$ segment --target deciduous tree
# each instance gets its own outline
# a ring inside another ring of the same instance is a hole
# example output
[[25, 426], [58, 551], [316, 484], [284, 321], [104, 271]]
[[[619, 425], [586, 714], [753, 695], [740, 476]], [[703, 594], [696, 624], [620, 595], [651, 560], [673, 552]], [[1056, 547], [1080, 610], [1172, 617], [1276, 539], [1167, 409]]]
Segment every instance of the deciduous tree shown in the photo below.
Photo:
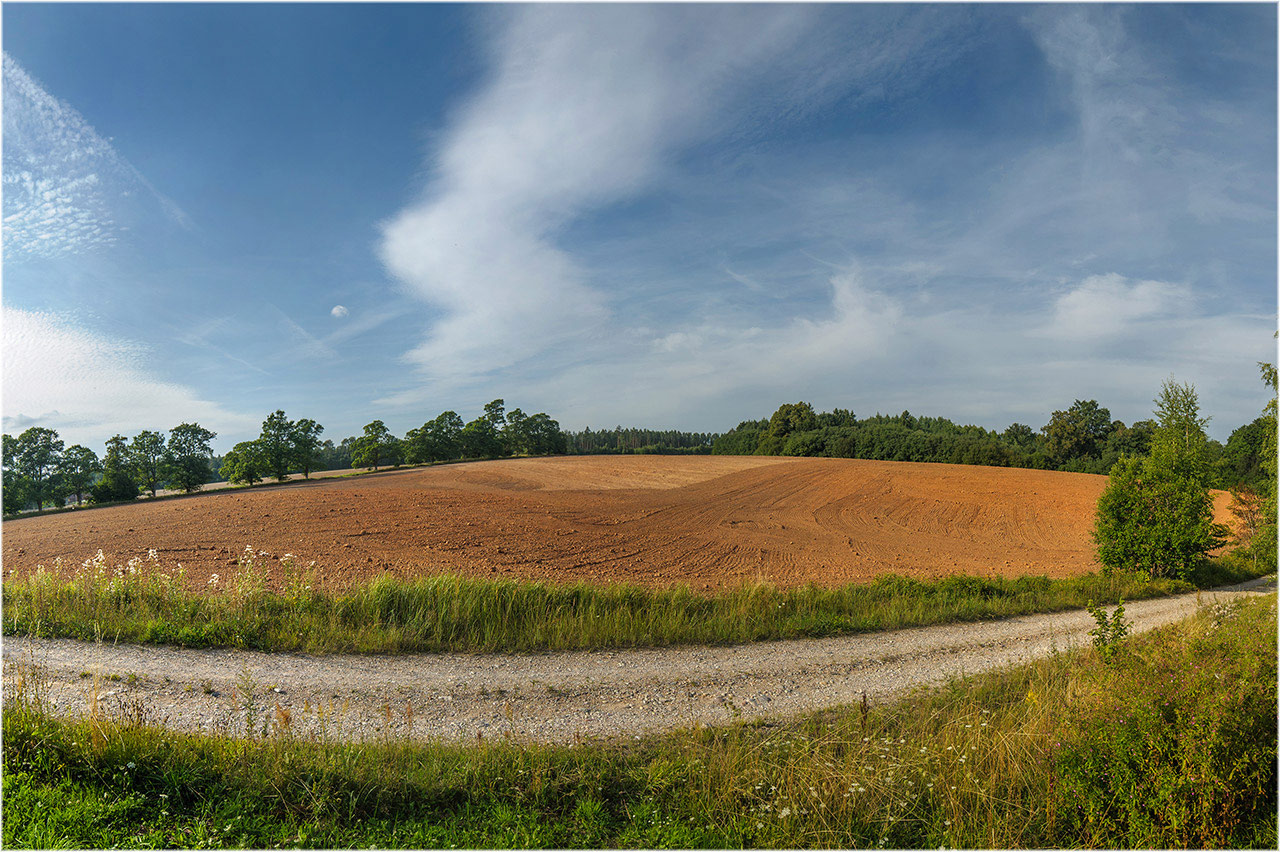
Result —
[[399, 464], [398, 452], [400, 443], [390, 432], [381, 420], [376, 420], [365, 426], [363, 435], [355, 440], [352, 455], [352, 465], [377, 470], [380, 465]]
[[139, 495], [139, 488], [131, 467], [127, 440], [121, 435], [117, 435], [106, 442], [106, 450], [102, 464], [102, 475], [91, 491], [91, 500], [95, 503], [107, 503], [133, 500]]
[[218, 474], [231, 483], [251, 485], [261, 481], [270, 471], [270, 467], [258, 441], [245, 441], [237, 444], [225, 454]]
[[502, 454], [503, 447], [499, 433], [489, 418], [483, 416], [466, 424], [460, 434], [461, 447], [463, 456], [467, 458], [495, 458]]
[[1073, 458], [1098, 458], [1101, 454], [1101, 445], [1111, 431], [1112, 423], [1109, 410], [1100, 406], [1096, 400], [1076, 400], [1067, 411], [1053, 411], [1049, 423], [1043, 427], [1048, 453], [1057, 465], [1061, 465]]
[[7, 515], [17, 513], [28, 503], [27, 490], [27, 483], [19, 471], [17, 460], [17, 439], [11, 435], [3, 434], [3, 513]]
[[492, 401], [484, 406], [484, 412], [483, 416], [491, 425], [496, 433], [500, 433], [506, 424], [504, 413], [505, 400], [500, 398]]
[[283, 410], [276, 410], [263, 423], [261, 432], [257, 442], [268, 471], [279, 481], [288, 479], [289, 470], [293, 467], [296, 453], [293, 437], [294, 423], [288, 419]]
[[26, 482], [26, 495], [30, 501], [35, 503], [37, 509], [42, 509], [45, 502], [53, 502], [57, 495], [57, 473], [64, 447], [63, 442], [54, 430], [42, 427], [31, 427], [19, 435], [14, 445], [17, 474]]
[[215, 433], [194, 423], [183, 423], [170, 430], [168, 443], [165, 453], [165, 475], [168, 482], [188, 493], [193, 492], [212, 478], [211, 464], [213, 456], [211, 441], [216, 437]]
[[1204, 424], [1208, 421], [1200, 417], [1194, 387], [1177, 385], [1168, 380], [1156, 402], [1158, 426], [1152, 440], [1152, 454], [1145, 458], [1123, 457], [1112, 467], [1108, 485], [1098, 501], [1094, 535], [1099, 560], [1106, 568], [1141, 571], [1152, 577], [1184, 577], [1208, 552], [1226, 542], [1226, 528], [1213, 522], [1213, 499], [1203, 480]]
[[308, 478], [311, 471], [317, 468], [319, 462], [321, 447], [320, 435], [325, 428], [312, 419], [302, 418], [294, 423], [290, 435], [294, 450], [294, 462], [297, 468], [303, 472], [304, 478]]
[[59, 473], [63, 487], [69, 495], [74, 493], [77, 505], [83, 502], [102, 469], [102, 465], [93, 450], [81, 445], [73, 445], [64, 451], [59, 468]]
[[165, 453], [165, 437], [163, 433], [145, 430], [133, 438], [129, 446], [129, 460], [136, 480], [142, 488], [150, 491], [152, 497], [156, 496], [157, 491], [162, 482]]

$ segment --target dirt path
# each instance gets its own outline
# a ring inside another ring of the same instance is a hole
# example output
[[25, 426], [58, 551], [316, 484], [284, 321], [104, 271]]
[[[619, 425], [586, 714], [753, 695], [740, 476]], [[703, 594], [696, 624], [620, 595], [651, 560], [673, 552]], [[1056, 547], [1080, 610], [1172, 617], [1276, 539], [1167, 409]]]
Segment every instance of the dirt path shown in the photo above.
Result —
[[[244, 733], [246, 721], [245, 695], [253, 693], [254, 728], [286, 716], [295, 732], [358, 739], [474, 739], [511, 736], [547, 742], [571, 742], [579, 738], [627, 736], [691, 725], [724, 723], [734, 719], [795, 714], [859, 700], [864, 689], [871, 703], [885, 703], [917, 686], [944, 682], [949, 677], [994, 669], [1087, 643], [1094, 623], [1087, 611], [1069, 612], [815, 640], [781, 641], [730, 647], [699, 647], [522, 655], [436, 654], [395, 657], [271, 655], [251, 652], [7, 639], [3, 647], [5, 691], [11, 690], [22, 666], [39, 665], [48, 699], [58, 713], [83, 714], [97, 678], [99, 699], [108, 712], [146, 718], [175, 728]], [[1193, 614], [1197, 606], [1197, 594], [1129, 603], [1125, 610], [1136, 631], [1150, 630]], [[1199, 595], [1203, 605], [1275, 590], [1273, 579]]]

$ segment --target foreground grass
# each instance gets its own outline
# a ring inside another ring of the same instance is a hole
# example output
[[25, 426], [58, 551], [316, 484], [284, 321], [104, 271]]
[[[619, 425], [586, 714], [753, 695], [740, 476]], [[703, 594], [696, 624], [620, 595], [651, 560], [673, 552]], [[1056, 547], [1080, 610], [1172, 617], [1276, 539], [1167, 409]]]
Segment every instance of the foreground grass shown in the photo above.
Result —
[[[112, 568], [100, 557], [85, 562], [70, 582], [44, 570], [3, 583], [4, 633], [206, 647], [235, 647], [268, 651], [399, 653], [429, 651], [527, 651], [750, 642], [760, 640], [824, 636], [1081, 608], [1089, 602], [1111, 603], [1190, 591], [1197, 586], [1183, 581], [1149, 579], [1122, 573], [1053, 580], [1043, 577], [992, 579], [959, 576], [928, 582], [888, 575], [868, 584], [780, 591], [766, 584], [748, 585], [708, 597], [682, 589], [652, 590], [631, 586], [559, 585], [443, 575], [411, 580], [384, 577], [345, 593], [320, 592], [305, 570], [284, 562], [290, 577], [283, 592], [268, 591], [261, 566], [266, 555], [245, 549], [236, 574], [200, 593], [187, 589], [181, 577], [168, 575], [154, 556]], [[1207, 563], [1197, 581], [1206, 586], [1252, 577], [1244, 561]]]
[[178, 734], [92, 716], [76, 721], [59, 721], [42, 713], [38, 680], [27, 679], [10, 691], [3, 721], [3, 845], [11, 847], [472, 847], [908, 847], [1276, 847], [1276, 626], [1274, 595], [1209, 610], [1171, 628], [1127, 639], [1107, 661], [1094, 649], [1058, 654], [1041, 662], [952, 684], [892, 707], [844, 708], [790, 722], [692, 730], [630, 742], [552, 748], [501, 741], [471, 746], [300, 741], [279, 725], [268, 738], [248, 741]]

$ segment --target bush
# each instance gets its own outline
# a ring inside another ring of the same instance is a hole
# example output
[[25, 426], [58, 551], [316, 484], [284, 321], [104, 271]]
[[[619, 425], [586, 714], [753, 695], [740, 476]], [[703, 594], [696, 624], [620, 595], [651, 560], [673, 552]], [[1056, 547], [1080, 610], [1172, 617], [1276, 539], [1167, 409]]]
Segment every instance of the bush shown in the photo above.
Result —
[[137, 484], [126, 472], [118, 470], [109, 472], [92, 487], [90, 494], [90, 501], [98, 504], [133, 500], [139, 495], [140, 490]]
[[1112, 469], [1108, 486], [1099, 499], [1094, 532], [1099, 561], [1108, 569], [1143, 571], [1153, 579], [1161, 577], [1184, 578], [1210, 551], [1226, 541], [1226, 528], [1213, 522], [1213, 506], [1211, 494], [1199, 481], [1155, 464], [1151, 459], [1121, 458]]

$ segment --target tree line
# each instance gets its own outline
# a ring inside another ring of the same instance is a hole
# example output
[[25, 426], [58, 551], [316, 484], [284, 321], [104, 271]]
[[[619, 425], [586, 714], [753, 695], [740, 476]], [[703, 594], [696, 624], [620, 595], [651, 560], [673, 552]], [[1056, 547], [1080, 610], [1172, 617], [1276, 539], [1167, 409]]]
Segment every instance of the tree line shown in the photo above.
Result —
[[194, 423], [181, 423], [167, 433], [144, 430], [130, 440], [118, 434], [107, 441], [102, 459], [84, 445], [65, 446], [54, 429], [31, 427], [17, 436], [3, 435], [3, 506], [6, 514], [31, 506], [41, 510], [46, 503], [58, 506], [73, 498], [76, 504], [87, 501], [101, 503], [135, 499], [144, 489], [154, 497], [158, 489], [168, 486], [191, 492], [210, 479], [211, 443], [217, 434]]
[[[1094, 400], [1078, 401], [1053, 415], [1039, 431], [1018, 422], [1001, 431], [957, 424], [945, 418], [878, 414], [861, 420], [846, 408], [818, 413], [806, 401], [781, 405], [768, 420], [746, 421], [724, 434], [619, 427], [566, 433], [547, 413], [526, 414], [517, 408], [506, 411], [504, 399], [494, 399], [469, 423], [449, 410], [398, 438], [378, 419], [338, 443], [320, 438], [325, 428], [308, 417], [292, 420], [280, 409], [267, 417], [257, 439], [238, 443], [223, 456], [214, 456], [209, 446], [217, 434], [194, 423], [182, 423], [165, 433], [145, 430], [130, 439], [118, 434], [107, 441], [102, 459], [82, 444], [65, 447], [54, 430], [35, 426], [17, 436], [3, 435], [3, 501], [5, 514], [52, 505], [116, 502], [167, 487], [189, 492], [215, 479], [248, 484], [322, 470], [391, 467], [467, 459], [485, 459], [524, 455], [618, 453], [699, 453], [816, 456], [973, 464], [1108, 473], [1122, 457], [1148, 457], [1160, 426], [1159, 417], [1125, 425]], [[1243, 489], [1262, 496], [1275, 491], [1275, 415], [1268, 412], [1234, 431], [1225, 445], [1206, 437], [1198, 455], [1207, 487]]]
[[714, 440], [719, 437], [717, 433], [688, 432], [677, 430], [656, 430], [618, 426], [613, 429], [594, 430], [587, 428], [579, 432], [565, 431], [567, 453], [575, 455], [600, 454], [710, 454]]
[[269, 417], [258, 440], [239, 443], [220, 459], [219, 474], [230, 482], [252, 484], [271, 476], [280, 481], [295, 471], [307, 476], [314, 470], [362, 467], [372, 469], [467, 459], [487, 459], [525, 455], [564, 454], [567, 448], [558, 422], [542, 412], [530, 415], [517, 408], [506, 411], [504, 399], [498, 398], [485, 405], [482, 415], [467, 423], [454, 410], [445, 411], [416, 429], [410, 429], [403, 438], [394, 435], [381, 419], [365, 425], [362, 435], [345, 438], [339, 445], [318, 440], [322, 428], [310, 421], [290, 422], [282, 410]]
[[208, 482], [220, 480], [249, 485], [271, 478], [281, 482], [299, 473], [306, 479], [314, 471], [362, 467], [370, 469], [466, 459], [486, 459], [522, 455], [566, 454], [567, 440], [557, 421], [542, 412], [529, 415], [517, 408], [506, 411], [504, 399], [495, 399], [473, 420], [465, 423], [455, 411], [446, 411], [401, 437], [394, 436], [380, 419], [366, 425], [361, 435], [345, 438], [338, 444], [320, 438], [325, 428], [311, 418], [290, 419], [282, 409], [265, 418], [258, 438], [238, 443], [223, 456], [215, 456], [210, 446], [217, 434], [194, 423], [183, 423], [166, 432], [144, 430], [130, 439], [118, 434], [107, 441], [102, 458], [82, 444], [66, 447], [54, 429], [33, 426], [17, 436], [3, 435], [3, 513], [71, 504], [130, 501], [145, 491], [154, 497], [164, 487], [192, 493]]
[[[860, 420], [852, 411], [841, 409], [818, 413], [805, 401], [780, 406], [769, 419], [745, 421], [712, 441], [713, 454], [810, 456], [987, 465], [1105, 474], [1124, 456], [1147, 456], [1159, 425], [1157, 420], [1147, 419], [1128, 424], [1111, 418], [1110, 411], [1095, 400], [1077, 400], [1066, 409], [1053, 412], [1048, 422], [1038, 430], [1016, 421], [1001, 432], [973, 425], [959, 425], [944, 417], [916, 417], [907, 410], [898, 415], [877, 414]], [[1266, 476], [1262, 460], [1267, 446], [1267, 427], [1263, 417], [1233, 431], [1226, 445], [1208, 438], [1202, 450], [1209, 486], [1221, 489], [1243, 484], [1256, 486]]]

